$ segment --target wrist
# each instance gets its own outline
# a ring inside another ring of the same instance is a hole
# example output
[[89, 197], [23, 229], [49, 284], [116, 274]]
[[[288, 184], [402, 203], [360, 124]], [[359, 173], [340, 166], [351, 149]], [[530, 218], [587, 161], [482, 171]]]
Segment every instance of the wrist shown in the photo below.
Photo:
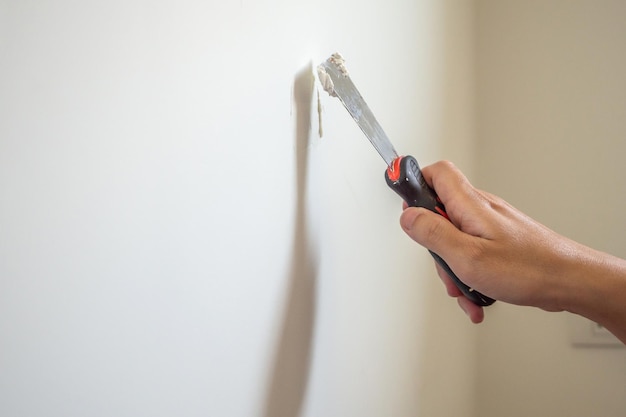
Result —
[[626, 297], [626, 261], [608, 254], [580, 245], [576, 251], [569, 256], [566, 262], [565, 274], [562, 275], [561, 289], [557, 298], [563, 310], [583, 316], [602, 325], [624, 340], [626, 330], [623, 321], [626, 316], [626, 306], [623, 301]]

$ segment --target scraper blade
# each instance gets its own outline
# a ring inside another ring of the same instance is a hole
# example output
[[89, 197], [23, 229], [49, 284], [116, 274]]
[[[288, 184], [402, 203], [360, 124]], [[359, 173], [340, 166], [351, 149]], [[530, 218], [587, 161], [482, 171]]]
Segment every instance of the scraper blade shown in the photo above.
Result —
[[368, 139], [381, 156], [388, 166], [391, 166], [394, 159], [398, 157], [397, 153], [388, 137], [368, 106], [352, 81], [344, 65], [344, 60], [340, 54], [336, 53], [318, 66], [318, 77], [324, 88], [328, 93], [339, 98], [342, 103]]

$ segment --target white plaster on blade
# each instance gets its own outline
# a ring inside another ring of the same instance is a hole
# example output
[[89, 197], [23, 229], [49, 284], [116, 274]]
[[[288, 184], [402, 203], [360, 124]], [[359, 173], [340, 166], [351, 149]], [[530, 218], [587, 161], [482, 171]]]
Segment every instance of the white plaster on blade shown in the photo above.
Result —
[[[334, 89], [334, 84], [323, 65], [319, 65], [317, 68], [317, 72], [320, 83], [324, 89], [329, 95], [333, 97], [337, 97], [336, 93]], [[336, 52], [331, 55], [327, 60], [328, 63], [334, 65], [338, 69], [342, 76], [347, 77], [348, 73], [347, 69], [345, 65], [345, 60], [340, 53]]]
[[[324, 63], [317, 67], [317, 79], [324, 90], [332, 97], [337, 97], [334, 87], [334, 83], [324, 67]], [[345, 60], [341, 54], [335, 51], [326, 61], [336, 67], [342, 76], [347, 77], [348, 73], [347, 69], [345, 65]], [[323, 135], [322, 120], [322, 108], [319, 91], [318, 89], [318, 117], [319, 127], [318, 132], [320, 139]]]
[[336, 66], [339, 70], [343, 76], [348, 76], [348, 72], [346, 67], [345, 64], [345, 60], [341, 54], [337, 52], [333, 54], [332, 54], [328, 60], [330, 62]]
[[317, 69], [318, 78], [323, 88], [330, 96], [335, 97], [337, 96], [334, 90], [334, 84], [332, 80], [322, 65], [319, 65]]

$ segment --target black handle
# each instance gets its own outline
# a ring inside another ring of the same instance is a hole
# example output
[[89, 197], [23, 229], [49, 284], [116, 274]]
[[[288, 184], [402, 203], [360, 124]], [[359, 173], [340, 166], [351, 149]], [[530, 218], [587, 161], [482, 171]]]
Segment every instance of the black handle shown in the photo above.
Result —
[[[390, 167], [385, 171], [385, 178], [388, 186], [403, 198], [409, 206], [416, 207], [423, 207], [448, 218], [445, 208], [432, 188], [430, 188], [423, 177], [418, 164], [415, 158], [411, 156], [403, 156], [395, 159]], [[442, 267], [465, 296], [478, 306], [489, 306], [496, 301], [474, 290], [462, 282], [440, 256], [433, 252], [429, 251], [437, 263]]]

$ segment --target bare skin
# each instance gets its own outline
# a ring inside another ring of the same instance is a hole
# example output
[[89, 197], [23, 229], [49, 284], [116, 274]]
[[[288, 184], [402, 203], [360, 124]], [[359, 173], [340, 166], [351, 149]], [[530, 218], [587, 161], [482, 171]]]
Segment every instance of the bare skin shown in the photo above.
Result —
[[[474, 188], [467, 179], [452, 163], [443, 161], [421, 169], [425, 179], [435, 190], [446, 207], [451, 223], [441, 216], [422, 208], [405, 207], [400, 219], [401, 227], [413, 240], [443, 257], [461, 280], [471, 287], [497, 300], [514, 304], [538, 307], [547, 311], [567, 311], [584, 316], [604, 326], [626, 344], [626, 260], [590, 248], [560, 235], [522, 213], [498, 197]], [[484, 308], [475, 305], [462, 295], [443, 270], [437, 267], [449, 295], [457, 298], [459, 304], [474, 324], [484, 320]]]

